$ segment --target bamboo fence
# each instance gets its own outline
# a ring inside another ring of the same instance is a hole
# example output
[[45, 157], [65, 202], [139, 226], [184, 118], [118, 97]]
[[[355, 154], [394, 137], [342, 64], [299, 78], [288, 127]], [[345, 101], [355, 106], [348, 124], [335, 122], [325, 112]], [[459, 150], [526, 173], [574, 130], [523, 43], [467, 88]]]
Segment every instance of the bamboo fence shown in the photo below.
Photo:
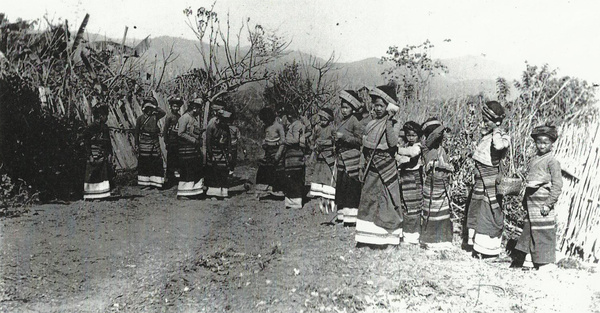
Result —
[[558, 140], [555, 145], [555, 155], [560, 162], [563, 170], [563, 189], [560, 197], [555, 207], [557, 215], [557, 239], [558, 247], [562, 253], [568, 256], [578, 256], [587, 261], [596, 262], [600, 259], [600, 135], [600, 119], [596, 115], [593, 120], [580, 124], [566, 124], [561, 127]]
[[[131, 103], [125, 98], [109, 105], [109, 114], [107, 124], [111, 131], [111, 135], [113, 150], [115, 158], [115, 165], [117, 170], [133, 169], [137, 167], [137, 157], [135, 153], [135, 140], [134, 133], [136, 120], [142, 113], [141, 106], [138, 100], [133, 96]], [[76, 111], [79, 119], [91, 123], [92, 119], [91, 108], [91, 104], [84, 95], [82, 98], [82, 105], [78, 106]], [[168, 113], [167, 101], [161, 94], [153, 91], [153, 95], [157, 100], [160, 107]], [[159, 137], [163, 161], [163, 165], [166, 166], [166, 149], [162, 135]], [[162, 129], [164, 121], [164, 117], [158, 121], [158, 126]]]

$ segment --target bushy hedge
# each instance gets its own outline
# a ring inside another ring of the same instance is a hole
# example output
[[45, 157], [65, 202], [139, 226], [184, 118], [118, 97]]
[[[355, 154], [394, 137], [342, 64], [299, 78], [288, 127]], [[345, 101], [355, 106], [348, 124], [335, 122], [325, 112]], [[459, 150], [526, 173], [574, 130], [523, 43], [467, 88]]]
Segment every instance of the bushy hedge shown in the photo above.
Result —
[[62, 116], [55, 116], [41, 108], [37, 89], [27, 78], [23, 78], [14, 72], [5, 72], [0, 78], [0, 103], [2, 115], [1, 131], [3, 135], [0, 144], [1, 153], [2, 172], [12, 178], [13, 181], [22, 180], [30, 187], [39, 192], [39, 196], [42, 201], [58, 198], [63, 200], [81, 197], [85, 160], [85, 149], [79, 136], [83, 132], [84, 124], [80, 121]]

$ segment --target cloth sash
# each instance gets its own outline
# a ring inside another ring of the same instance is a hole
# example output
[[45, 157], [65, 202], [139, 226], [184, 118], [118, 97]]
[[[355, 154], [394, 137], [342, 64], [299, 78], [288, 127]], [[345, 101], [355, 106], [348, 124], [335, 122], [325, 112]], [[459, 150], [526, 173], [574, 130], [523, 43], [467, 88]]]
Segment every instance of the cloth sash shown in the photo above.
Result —
[[363, 137], [363, 147], [370, 149], [377, 149], [386, 150], [389, 148], [385, 139], [386, 138], [382, 138], [384, 131], [385, 133], [386, 127], [387, 119], [382, 119], [378, 120], [373, 120], [369, 122], [365, 128], [365, 134]]
[[360, 163], [360, 151], [356, 149], [350, 149], [340, 152], [338, 155], [340, 160], [341, 160], [338, 164], [338, 170], [344, 171], [352, 178], [357, 180], [359, 179]]
[[286, 146], [284, 161], [285, 170], [288, 171], [299, 170], [304, 168], [304, 154], [299, 145], [294, 145], [290, 146]]
[[[373, 153], [373, 151], [369, 149], [365, 149], [366, 154], [372, 154], [372, 159], [370, 167], [372, 167], [371, 171], [375, 171], [378, 174], [384, 185], [388, 191], [393, 203], [396, 208], [401, 205], [399, 197], [399, 189], [398, 174], [396, 166], [395, 160], [389, 153], [385, 151], [377, 150]], [[366, 171], [370, 171], [367, 168]]]
[[332, 169], [333, 172], [333, 167], [335, 163], [336, 158], [334, 152], [333, 146], [324, 146], [320, 152], [319, 150], [318, 157], [318, 158], [324, 160], [327, 165]]

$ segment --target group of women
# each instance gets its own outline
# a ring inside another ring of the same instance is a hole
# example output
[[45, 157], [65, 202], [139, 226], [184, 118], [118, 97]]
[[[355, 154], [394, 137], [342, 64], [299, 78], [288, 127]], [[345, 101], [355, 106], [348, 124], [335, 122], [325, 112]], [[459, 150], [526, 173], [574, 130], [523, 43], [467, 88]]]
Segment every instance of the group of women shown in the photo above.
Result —
[[[142, 105], [142, 114], [137, 118], [134, 136], [138, 163], [137, 170], [137, 183], [144, 189], [171, 187], [177, 179], [178, 173], [177, 194], [178, 199], [188, 199], [198, 197], [204, 194], [209, 197], [224, 198], [228, 197], [228, 177], [233, 163], [239, 131], [230, 124], [232, 113], [217, 105], [204, 133], [199, 118], [202, 107], [202, 101], [190, 101], [184, 114], [178, 115], [183, 102], [180, 98], [169, 99], [170, 112], [168, 114], [159, 107], [155, 98], [145, 98]], [[84, 199], [102, 199], [110, 196], [110, 169], [112, 169], [112, 153], [109, 130], [106, 124], [109, 110], [107, 106], [95, 106], [93, 110], [94, 121], [86, 131], [86, 139], [89, 157], [86, 167], [86, 176], [84, 186]], [[163, 164], [163, 157], [159, 139], [161, 133], [164, 138], [167, 156], [166, 180]], [[206, 140], [206, 163], [202, 152], [202, 141]], [[162, 132], [157, 121], [166, 116]]]
[[[355, 239], [358, 246], [378, 248], [399, 245], [401, 241], [435, 250], [452, 248], [454, 229], [451, 217], [449, 186], [449, 176], [455, 169], [443, 145], [444, 136], [450, 130], [434, 117], [420, 123], [408, 121], [402, 125], [394, 86], [379, 86], [369, 90], [373, 110], [367, 112], [357, 92], [352, 90], [345, 90], [340, 93], [341, 122], [334, 123], [334, 110], [325, 107], [318, 114], [318, 124], [312, 131], [309, 123], [303, 123], [297, 111], [287, 110], [282, 114], [287, 120], [287, 131], [277, 119], [275, 112], [268, 108], [262, 110], [260, 116], [265, 125], [264, 157], [261, 161], [257, 175], [257, 186], [264, 196], [283, 196], [286, 208], [301, 208], [305, 173], [304, 150], [310, 150], [315, 162], [308, 197], [318, 198], [320, 208], [326, 212], [337, 210], [337, 220], [356, 227]], [[502, 197], [496, 193], [496, 182], [501, 174], [500, 165], [511, 145], [511, 138], [501, 126], [505, 116], [504, 108], [498, 101], [488, 101], [482, 107], [481, 137], [472, 156], [476, 166], [475, 181], [467, 208], [467, 247], [480, 257], [497, 256], [501, 251], [504, 216], [501, 205]], [[552, 144], [557, 138], [556, 129], [545, 124], [533, 130], [532, 137], [536, 143], [538, 156], [544, 156], [545, 161], [530, 169], [525, 199], [528, 221], [517, 248], [527, 253], [537, 266], [554, 262], [555, 225], [552, 221], [553, 209], [561, 189], [560, 165], [550, 154]], [[538, 143], [540, 136], [550, 148], [539, 148]]]
[[[355, 225], [357, 246], [383, 247], [399, 245], [401, 241], [435, 250], [452, 248], [454, 229], [452, 222], [448, 181], [454, 167], [443, 145], [444, 137], [448, 130], [439, 119], [431, 118], [421, 123], [409, 120], [402, 124], [394, 86], [383, 85], [370, 89], [371, 111], [367, 111], [357, 91], [345, 90], [340, 93], [341, 122], [334, 124], [334, 110], [325, 107], [318, 112], [318, 125], [314, 128], [295, 111], [288, 108], [279, 115], [271, 108], [263, 108], [258, 116], [264, 124], [264, 157], [260, 160], [256, 180], [256, 189], [260, 199], [271, 197], [284, 198], [285, 208], [303, 208], [305, 193], [306, 155], [309, 150], [315, 163], [308, 196], [318, 198], [320, 209], [327, 212], [337, 210], [337, 219], [347, 225]], [[173, 99], [169, 101], [171, 109], [162, 131], [167, 149], [167, 183], [174, 180], [176, 166], [179, 174], [177, 197], [188, 198], [203, 195], [221, 198], [228, 197], [227, 178], [232, 168], [234, 144], [240, 132], [230, 126], [231, 113], [218, 107], [204, 132], [199, 121], [202, 102], [191, 101], [186, 112], [179, 116], [182, 99]], [[488, 101], [482, 107], [481, 137], [472, 156], [475, 164], [475, 181], [467, 208], [465, 241], [480, 257], [500, 255], [504, 223], [502, 199], [496, 191], [501, 164], [511, 144], [511, 138], [501, 126], [506, 114], [500, 102]], [[534, 128], [532, 134], [538, 154], [531, 161], [524, 202], [528, 214], [523, 233], [517, 245], [536, 266], [553, 263], [556, 227], [553, 208], [560, 194], [562, 185], [560, 165], [551, 154], [552, 146], [558, 135], [554, 126], [545, 125]], [[159, 137], [158, 120], [166, 115], [153, 97], [143, 101], [143, 114], [137, 119], [135, 137], [138, 156], [138, 184], [147, 188], [161, 188], [165, 183]], [[88, 154], [83, 199], [96, 199], [110, 196], [109, 171], [113, 159], [107, 122], [108, 108], [100, 106], [93, 109], [94, 122], [85, 132]], [[200, 148], [206, 140], [206, 165]]]

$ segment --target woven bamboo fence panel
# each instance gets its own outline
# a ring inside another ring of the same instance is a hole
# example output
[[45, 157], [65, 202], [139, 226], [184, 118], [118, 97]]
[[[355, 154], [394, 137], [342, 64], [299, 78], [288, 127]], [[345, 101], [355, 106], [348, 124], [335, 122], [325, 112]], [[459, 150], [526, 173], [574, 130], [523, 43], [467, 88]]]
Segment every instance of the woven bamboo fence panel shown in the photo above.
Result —
[[[141, 106], [138, 100], [133, 96], [131, 103], [126, 99], [119, 100], [118, 102], [109, 104], [109, 115], [107, 124], [110, 129], [116, 169], [119, 170], [136, 169], [137, 165], [137, 157], [135, 153], [135, 140], [134, 133], [136, 120], [142, 113]], [[89, 124], [93, 121], [91, 111], [92, 105], [85, 96], [82, 96], [81, 105], [76, 106], [76, 114], [79, 119], [85, 121]], [[157, 100], [159, 105], [163, 110], [167, 111], [167, 102], [164, 97], [159, 93], [153, 91], [153, 95]], [[162, 135], [159, 137], [164, 166], [166, 166], [166, 149]], [[59, 112], [64, 110], [62, 103], [55, 104], [55, 111]], [[164, 118], [157, 122], [161, 130], [163, 126]]]
[[557, 215], [557, 239], [558, 246], [563, 254], [571, 256], [578, 256], [588, 261], [597, 262], [600, 258], [600, 119], [596, 116], [592, 121], [580, 124], [567, 124], [561, 127], [558, 140], [555, 145], [555, 155], [560, 162], [563, 170], [563, 191], [555, 207]]

